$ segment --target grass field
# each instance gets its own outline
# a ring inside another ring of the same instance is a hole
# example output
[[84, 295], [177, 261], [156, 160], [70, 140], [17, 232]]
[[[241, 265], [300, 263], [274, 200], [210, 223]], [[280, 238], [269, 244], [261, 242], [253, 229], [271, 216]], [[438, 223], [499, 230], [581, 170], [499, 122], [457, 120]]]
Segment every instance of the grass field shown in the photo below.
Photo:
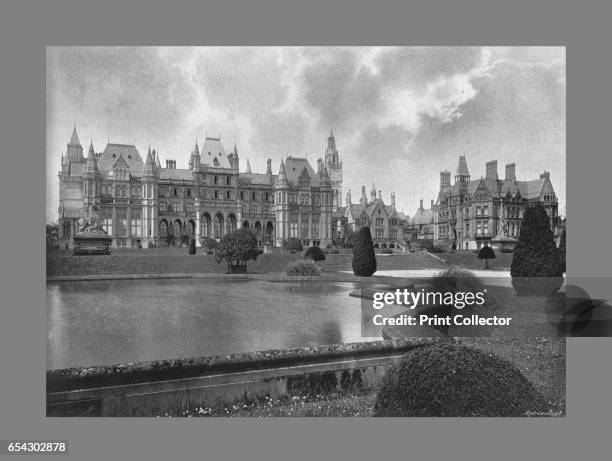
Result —
[[[227, 271], [226, 263], [218, 264], [212, 255], [201, 253], [188, 256], [186, 248], [158, 248], [154, 249], [115, 249], [110, 256], [72, 256], [70, 251], [60, 256], [56, 250], [47, 255], [46, 268], [48, 276], [71, 275], [150, 274], [179, 273], [209, 273], [222, 274]], [[377, 256], [378, 270], [443, 268], [447, 265], [439, 259], [425, 252]], [[285, 271], [289, 263], [302, 258], [302, 254], [288, 254], [275, 250], [268, 254], [260, 255], [257, 260], [248, 262], [248, 273], [257, 274]], [[352, 254], [328, 255], [326, 260], [317, 263], [324, 272], [351, 270]]]

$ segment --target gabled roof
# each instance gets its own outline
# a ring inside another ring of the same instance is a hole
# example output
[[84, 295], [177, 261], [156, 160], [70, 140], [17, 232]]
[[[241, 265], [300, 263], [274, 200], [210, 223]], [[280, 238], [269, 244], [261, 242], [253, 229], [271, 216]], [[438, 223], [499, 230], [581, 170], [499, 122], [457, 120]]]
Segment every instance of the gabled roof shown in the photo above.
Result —
[[288, 182], [291, 187], [297, 187], [298, 185], [299, 179], [305, 169], [310, 178], [312, 187], [320, 187], [320, 179], [306, 158], [296, 158], [291, 156], [286, 158], [285, 167]]
[[111, 170], [121, 155], [129, 168], [129, 173], [133, 176], [138, 177], [142, 176], [144, 163], [138, 151], [134, 145], [124, 144], [109, 143], [101, 154], [97, 160], [99, 170], [104, 173], [108, 173]]
[[214, 138], [206, 137], [200, 152], [201, 159], [201, 163], [211, 167], [226, 168], [231, 168], [231, 165], [229, 161], [228, 156], [219, 138]]
[[423, 209], [419, 208], [416, 212], [410, 223], [416, 225], [422, 225], [429, 224], [433, 223], [433, 214], [432, 210], [428, 209]]

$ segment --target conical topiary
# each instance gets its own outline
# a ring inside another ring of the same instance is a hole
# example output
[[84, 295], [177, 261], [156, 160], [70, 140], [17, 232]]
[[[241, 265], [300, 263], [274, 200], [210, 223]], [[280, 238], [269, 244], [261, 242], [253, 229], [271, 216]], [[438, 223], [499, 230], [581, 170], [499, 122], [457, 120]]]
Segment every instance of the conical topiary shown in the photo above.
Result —
[[558, 254], [550, 224], [549, 216], [540, 204], [525, 210], [518, 241], [514, 250], [511, 268], [512, 283], [515, 290], [518, 294], [534, 294], [547, 295], [558, 290], [563, 283], [563, 269]]
[[354, 273], [354, 275], [368, 277], [374, 274], [377, 268], [377, 263], [374, 251], [373, 243], [369, 227], [362, 227], [357, 233], [353, 250], [352, 268]]
[[189, 242], [188, 253], [190, 255], [195, 255], [196, 253], [196, 246], [195, 239], [191, 238]]

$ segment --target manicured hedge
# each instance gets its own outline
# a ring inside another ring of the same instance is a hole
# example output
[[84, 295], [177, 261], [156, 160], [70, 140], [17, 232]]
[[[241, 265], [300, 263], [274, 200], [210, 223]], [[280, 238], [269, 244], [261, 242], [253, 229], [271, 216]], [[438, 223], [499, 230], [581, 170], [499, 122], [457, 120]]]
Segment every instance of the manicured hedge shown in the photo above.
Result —
[[325, 260], [325, 255], [323, 251], [320, 247], [313, 246], [306, 249], [306, 250], [303, 257], [311, 259], [314, 261], [320, 261]]
[[458, 345], [451, 341], [418, 348], [405, 354], [399, 364], [390, 369], [384, 377], [377, 395], [374, 410], [374, 416], [404, 416], [408, 417], [421, 416], [433, 417], [442, 416], [456, 417], [479, 416], [489, 417], [498, 416], [523, 416], [530, 412], [545, 412], [547, 408], [546, 401], [514, 365], [494, 355], [479, 350]]

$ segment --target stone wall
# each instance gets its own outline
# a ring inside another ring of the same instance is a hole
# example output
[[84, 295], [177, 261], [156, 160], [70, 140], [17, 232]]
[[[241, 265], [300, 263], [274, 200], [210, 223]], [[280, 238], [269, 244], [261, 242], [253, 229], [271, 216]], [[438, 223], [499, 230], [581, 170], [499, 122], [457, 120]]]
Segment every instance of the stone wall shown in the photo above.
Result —
[[438, 340], [427, 338], [393, 340], [266, 351], [217, 357], [210, 357], [99, 367], [47, 371], [47, 416], [150, 416], [162, 413], [164, 409], [228, 404], [243, 398], [251, 399], [267, 396], [322, 394], [335, 391], [370, 389], [376, 386], [389, 368], [407, 351]]

